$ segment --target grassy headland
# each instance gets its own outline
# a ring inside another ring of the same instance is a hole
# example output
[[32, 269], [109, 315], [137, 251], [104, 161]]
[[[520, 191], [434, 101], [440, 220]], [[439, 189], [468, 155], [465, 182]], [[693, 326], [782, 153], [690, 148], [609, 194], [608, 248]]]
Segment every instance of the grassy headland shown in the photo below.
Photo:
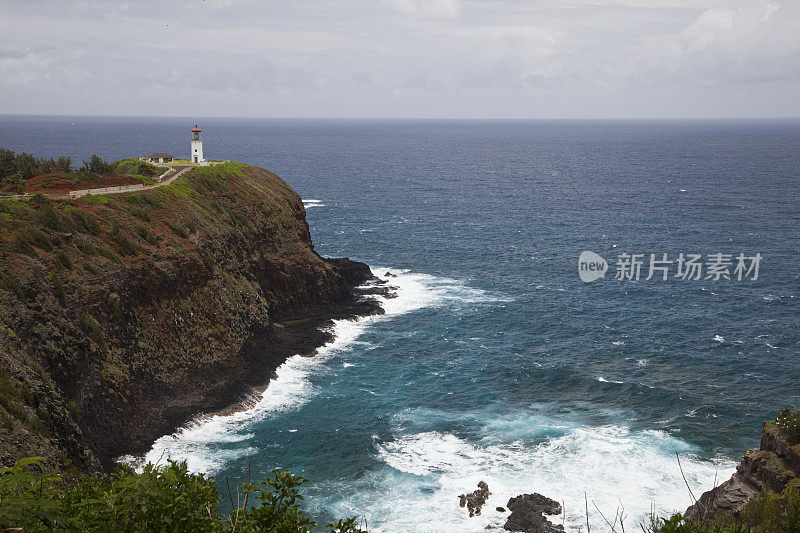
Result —
[[323, 260], [313, 249], [301, 199], [285, 182], [269, 171], [235, 162], [196, 169], [166, 185], [147, 191], [69, 200], [53, 200], [40, 196], [24, 201], [0, 198], [0, 463], [7, 466], [25, 456], [45, 456], [45, 466], [74, 473], [109, 469], [117, 454], [145, 450], [153, 440], [199, 412], [225, 407], [244, 397], [252, 386], [264, 386], [271, 373], [288, 355], [312, 349], [327, 338], [310, 325], [301, 334], [288, 327], [275, 327], [276, 321], [352, 312], [353, 287], [371, 276], [366, 265], [345, 260]]

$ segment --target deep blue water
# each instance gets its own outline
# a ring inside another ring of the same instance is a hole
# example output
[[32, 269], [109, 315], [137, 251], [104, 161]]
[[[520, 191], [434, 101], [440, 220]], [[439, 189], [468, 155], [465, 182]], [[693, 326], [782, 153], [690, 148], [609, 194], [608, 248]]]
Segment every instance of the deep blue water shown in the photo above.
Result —
[[[661, 509], [682, 509], [690, 502], [674, 455], [678, 451], [696, 493], [729, 476], [740, 454], [758, 443], [760, 424], [785, 406], [800, 407], [800, 121], [524, 121], [349, 121], [202, 119], [206, 157], [244, 161], [274, 170], [304, 197], [316, 249], [326, 256], [347, 256], [401, 275], [390, 280], [402, 289], [385, 318], [337, 325], [338, 341], [315, 358], [290, 360], [254, 411], [207, 420], [158, 442], [150, 456], [157, 459], [165, 449], [218, 477], [241, 478], [250, 466], [256, 477], [280, 466], [308, 477], [308, 507], [322, 522], [333, 515], [364, 514], [375, 531], [478, 531], [502, 518], [493, 508], [517, 493], [537, 491], [566, 502], [567, 523], [583, 522], [583, 491], [608, 517], [622, 502], [632, 523], [654, 503]], [[43, 156], [71, 155], [75, 161], [94, 153], [110, 159], [161, 151], [186, 156], [192, 119], [0, 117], [0, 146]], [[762, 255], [758, 280], [645, 280], [650, 252], [674, 259], [681, 253]], [[493, 493], [483, 517], [469, 519], [455, 497], [486, 478]], [[582, 250], [596, 251], [612, 265], [605, 279], [587, 285], [578, 278], [577, 257]], [[613, 280], [616, 257], [623, 252], [646, 254], [640, 281]]]

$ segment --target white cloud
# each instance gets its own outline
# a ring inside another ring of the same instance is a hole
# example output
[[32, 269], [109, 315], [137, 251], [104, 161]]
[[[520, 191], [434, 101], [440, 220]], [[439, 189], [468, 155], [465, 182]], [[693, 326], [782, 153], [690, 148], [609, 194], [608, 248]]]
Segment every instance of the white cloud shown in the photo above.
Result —
[[714, 41], [718, 34], [723, 34], [732, 30], [737, 11], [733, 9], [717, 8], [713, 8], [705, 11], [694, 21], [690, 25], [682, 34], [683, 39], [686, 41], [689, 49], [700, 49], [706, 47]]
[[454, 17], [458, 15], [461, 7], [459, 0], [383, 0], [389, 5], [401, 13], [420, 16], [445, 17]]
[[177, 114], [199, 106], [214, 109], [214, 114], [394, 116], [519, 116], [521, 108], [532, 116], [570, 116], [592, 114], [685, 114], [700, 92], [715, 104], [718, 115], [800, 114], [800, 102], [784, 95], [800, 92], [800, 2], [767, 0], [553, 0], [522, 2], [511, 0], [381, 0], [268, 2], [224, 0], [163, 3], [152, 0], [130, 3], [107, 0], [72, 3], [38, 0], [21, 3], [0, 0], [0, 112], [36, 112], [46, 105], [63, 112], [87, 112], [86, 102], [92, 102], [92, 112], [134, 113], [157, 102]]
[[667, 84], [672, 87], [681, 85], [734, 86], [744, 84], [768, 84], [776, 81], [800, 83], [800, 44], [792, 37], [800, 14], [798, 7], [766, 3], [759, 5], [746, 5], [733, 8], [711, 8], [703, 11], [678, 34], [669, 34], [648, 39], [635, 59], [636, 67], [630, 70], [632, 83], [658, 85]]

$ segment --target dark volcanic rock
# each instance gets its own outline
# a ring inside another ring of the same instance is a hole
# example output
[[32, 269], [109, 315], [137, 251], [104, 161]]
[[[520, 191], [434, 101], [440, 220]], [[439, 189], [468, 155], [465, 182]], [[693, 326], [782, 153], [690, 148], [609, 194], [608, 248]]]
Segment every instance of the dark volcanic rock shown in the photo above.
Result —
[[800, 445], [790, 445], [785, 436], [774, 423], [764, 422], [762, 426], [762, 435], [759, 449], [749, 451], [745, 454], [732, 477], [717, 487], [702, 494], [697, 503], [686, 509], [685, 516], [694, 521], [704, 521], [709, 519], [715, 514], [722, 511], [729, 512], [736, 516], [750, 499], [764, 490], [780, 493], [790, 481], [797, 478], [800, 473]]
[[483, 481], [478, 482], [478, 490], [473, 491], [472, 493], [459, 495], [460, 503], [461, 507], [467, 506], [470, 517], [481, 514], [481, 509], [491, 493], [489, 492], [488, 485]]
[[526, 494], [511, 498], [508, 502], [507, 507], [511, 512], [503, 528], [509, 531], [537, 533], [552, 533], [564, 531], [563, 525], [553, 525], [543, 514], [556, 515], [562, 513], [562, 508], [559, 503], [538, 493]]
[[549, 515], [558, 515], [563, 511], [560, 503], [538, 493], [532, 494], [524, 494], [510, 499], [506, 506], [511, 510], [527, 508], [533, 510]]

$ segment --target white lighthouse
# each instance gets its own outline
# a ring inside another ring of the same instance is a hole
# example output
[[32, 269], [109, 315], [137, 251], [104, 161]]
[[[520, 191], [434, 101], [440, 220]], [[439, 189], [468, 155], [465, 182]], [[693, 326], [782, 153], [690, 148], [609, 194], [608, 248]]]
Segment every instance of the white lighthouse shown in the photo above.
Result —
[[190, 161], [193, 163], [197, 163], [201, 165], [207, 164], [204, 158], [203, 153], [202, 140], [200, 136], [201, 131], [196, 124], [194, 128], [191, 130], [192, 136], [190, 143], [191, 152], [190, 157]]

